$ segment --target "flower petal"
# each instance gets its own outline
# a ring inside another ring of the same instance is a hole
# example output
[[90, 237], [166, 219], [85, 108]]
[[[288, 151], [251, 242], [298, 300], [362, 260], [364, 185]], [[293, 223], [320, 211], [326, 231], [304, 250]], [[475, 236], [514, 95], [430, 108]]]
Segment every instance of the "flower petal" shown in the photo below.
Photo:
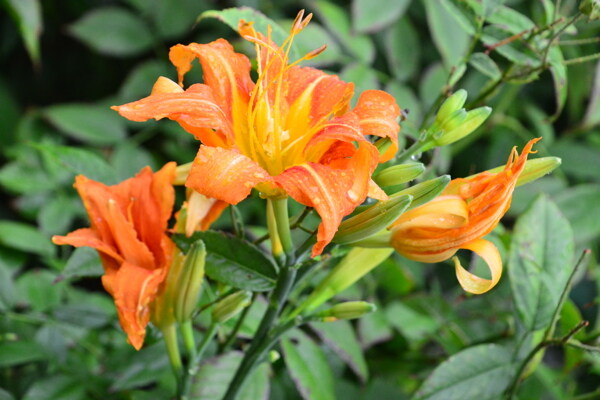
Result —
[[90, 247], [112, 258], [119, 263], [123, 262], [123, 259], [112, 246], [101, 240], [93, 230], [89, 228], [82, 228], [69, 233], [65, 236], [53, 236], [52, 239], [53, 243], [60, 245], [70, 245], [76, 247]]
[[479, 239], [460, 247], [472, 251], [481, 257], [486, 262], [491, 273], [491, 280], [481, 278], [469, 272], [463, 268], [457, 257], [454, 257], [455, 268], [457, 278], [460, 284], [465, 291], [476, 294], [482, 294], [492, 289], [499, 281], [502, 274], [502, 261], [499, 253], [494, 244], [486, 240]]
[[217, 147], [201, 146], [198, 152], [185, 185], [193, 189], [207, 197], [222, 200], [230, 204], [237, 204], [249, 195], [253, 187], [259, 183], [268, 181], [272, 179], [268, 173], [254, 161], [236, 151]]
[[228, 203], [213, 198], [209, 198], [193, 190], [189, 196], [186, 206], [187, 208], [187, 212], [185, 228], [185, 234], [189, 237], [197, 230], [206, 230], [219, 217], [222, 212], [228, 205]]
[[398, 133], [400, 129], [397, 119], [400, 115], [400, 109], [393, 96], [383, 91], [377, 90], [368, 90], [363, 92], [359, 98], [356, 107], [352, 110], [359, 116], [361, 129], [363, 134], [389, 138], [393, 144], [380, 158], [380, 162], [384, 162], [390, 160], [395, 154], [398, 148]]
[[151, 270], [130, 263], [126, 261], [120, 267], [116, 273], [103, 276], [103, 283], [107, 289], [113, 293], [119, 317], [120, 323], [123, 329], [127, 333], [129, 343], [138, 351], [141, 347], [144, 340], [146, 328], [150, 317], [149, 305], [156, 297], [158, 293], [160, 285], [164, 280], [167, 272], [166, 268]]
[[351, 171], [337, 170], [324, 165], [313, 163], [308, 163], [292, 167], [275, 177], [276, 182], [293, 198], [300, 203], [310, 207], [314, 207], [322, 219], [318, 229], [317, 242], [312, 251], [313, 256], [320, 255], [324, 248], [332, 239], [336, 232], [343, 217], [351, 213], [356, 206], [356, 200], [351, 198], [348, 193], [353, 187], [353, 175]]

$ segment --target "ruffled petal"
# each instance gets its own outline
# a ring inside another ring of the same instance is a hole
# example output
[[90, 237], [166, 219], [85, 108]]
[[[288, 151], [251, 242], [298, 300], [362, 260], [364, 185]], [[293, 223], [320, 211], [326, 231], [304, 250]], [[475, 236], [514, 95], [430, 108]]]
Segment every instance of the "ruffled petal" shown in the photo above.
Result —
[[144, 339], [147, 325], [149, 321], [150, 315], [149, 305], [156, 298], [161, 284], [165, 279], [167, 268], [150, 270], [125, 261], [114, 275], [105, 275], [103, 278], [103, 283], [107, 289], [113, 293], [119, 317], [120, 323], [123, 329], [127, 333], [129, 343], [137, 350], [141, 349]]
[[356, 106], [353, 110], [359, 117], [361, 130], [364, 135], [372, 135], [384, 138], [386, 137], [390, 139], [392, 144], [384, 154], [380, 158], [380, 162], [384, 162], [390, 160], [395, 154], [398, 148], [398, 133], [400, 129], [397, 119], [400, 115], [400, 109], [393, 96], [383, 91], [377, 90], [368, 90], [363, 92], [359, 98]]
[[117, 253], [116, 249], [101, 240], [93, 230], [89, 228], [82, 228], [69, 233], [65, 236], [53, 236], [52, 239], [53, 243], [60, 245], [70, 245], [76, 247], [91, 247], [120, 263], [124, 261], [121, 255]]
[[186, 182], [186, 186], [193, 189], [207, 197], [221, 200], [230, 204], [237, 204], [249, 195], [253, 187], [262, 182], [271, 181], [271, 176], [259, 164], [237, 151], [206, 146], [201, 146], [193, 163], [192, 168]]
[[300, 203], [315, 209], [322, 219], [318, 229], [317, 242], [312, 251], [313, 256], [320, 255], [324, 248], [332, 239], [336, 232], [343, 217], [351, 213], [356, 206], [356, 200], [349, 195], [349, 191], [353, 188], [353, 175], [351, 171], [337, 170], [324, 165], [313, 163], [309, 163], [292, 167], [275, 177], [276, 182], [293, 198]]
[[476, 294], [482, 294], [492, 289], [500, 280], [502, 273], [502, 261], [499, 253], [494, 244], [486, 240], [479, 239], [460, 247], [462, 248], [473, 251], [485, 261], [491, 273], [492, 280], [481, 278], [471, 273], [462, 267], [457, 257], [453, 258], [457, 278], [460, 284], [465, 291]]

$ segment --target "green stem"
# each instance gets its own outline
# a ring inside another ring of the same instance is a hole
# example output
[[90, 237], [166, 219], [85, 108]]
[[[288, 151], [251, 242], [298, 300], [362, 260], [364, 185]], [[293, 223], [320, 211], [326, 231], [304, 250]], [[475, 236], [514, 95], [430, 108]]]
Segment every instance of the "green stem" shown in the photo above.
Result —
[[572, 398], [572, 400], [596, 400], [600, 398], [600, 388], [598, 388], [598, 389], [592, 392], [587, 393], [578, 395]]
[[290, 230], [288, 208], [288, 202], [287, 198], [269, 200], [272, 205], [279, 239], [286, 257], [286, 264], [290, 265], [294, 264], [294, 249]]
[[420, 138], [420, 139], [413, 143], [410, 147], [406, 149], [400, 154], [396, 157], [396, 163], [399, 164], [404, 162], [409, 159], [409, 158], [415, 154], [420, 152], [423, 148], [425, 145], [425, 141]]
[[212, 323], [209, 327], [197, 349], [194, 352], [194, 356], [190, 358], [187, 367], [186, 373], [183, 378], [181, 388], [180, 395], [177, 399], [184, 400], [189, 400], [189, 393], [193, 379], [197, 372], [204, 353], [206, 349], [214, 337], [217, 331], [217, 323]]
[[176, 325], [173, 323], [161, 329], [166, 347], [169, 360], [174, 374], [177, 382], [178, 390], [178, 394], [181, 395], [182, 391], [181, 381], [182, 369], [182, 365], [178, 342], [177, 338], [177, 334]]
[[186, 350], [190, 359], [194, 358], [196, 354], [195, 340], [194, 337], [192, 320], [190, 319], [180, 325], [181, 332]]
[[579, 57], [565, 60], [563, 65], [572, 65], [591, 61], [600, 58], [600, 53], [595, 53], [595, 54]]

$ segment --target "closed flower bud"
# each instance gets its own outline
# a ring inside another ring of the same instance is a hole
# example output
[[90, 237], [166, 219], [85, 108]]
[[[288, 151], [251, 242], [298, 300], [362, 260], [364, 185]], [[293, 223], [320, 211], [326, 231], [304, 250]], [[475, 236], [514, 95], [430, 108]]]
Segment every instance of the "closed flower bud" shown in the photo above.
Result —
[[[517, 181], [516, 186], [520, 186], [529, 183], [542, 177], [547, 174], [548, 174], [561, 165], [561, 159], [557, 157], [540, 157], [542, 158], [531, 159], [526, 161], [525, 166]], [[492, 173], [497, 173], [501, 171], [506, 167], [500, 166], [493, 169], [486, 171]]]
[[187, 254], [177, 281], [174, 300], [174, 310], [176, 319], [180, 324], [190, 319], [197, 306], [202, 287], [206, 254], [206, 249], [203, 241], [199, 240], [192, 244]]
[[424, 146], [423, 150], [427, 150], [434, 147], [447, 145], [455, 142], [467, 136], [484, 123], [491, 113], [492, 109], [489, 107], [481, 107], [465, 113], [465, 110], [460, 110], [455, 113], [441, 125], [440, 129], [435, 132], [431, 130], [432, 134], [428, 143]]
[[342, 222], [333, 240], [335, 243], [346, 244], [358, 241], [374, 235], [387, 227], [401, 215], [408, 207], [412, 200], [412, 196], [408, 195], [403, 195], [385, 201], [381, 201], [352, 217]]
[[236, 315], [246, 307], [250, 305], [252, 294], [248, 291], [239, 291], [226, 297], [217, 303], [213, 309], [212, 314], [213, 321], [216, 323], [223, 323]]
[[314, 316], [325, 322], [332, 322], [338, 320], [359, 318], [366, 314], [376, 311], [376, 307], [374, 304], [362, 301], [351, 301], [338, 304], [326, 310], [319, 312]]
[[373, 176], [373, 180], [381, 187], [394, 186], [408, 182], [414, 179], [424, 172], [425, 168], [422, 163], [408, 163], [404, 164], [401, 164], [386, 168]]
[[467, 91], [463, 89], [460, 89], [453, 94], [444, 101], [439, 110], [436, 117], [436, 121], [443, 122], [449, 116], [456, 111], [461, 109], [464, 105], [467, 98]]
[[406, 195], [414, 197], [408, 209], [413, 208], [423, 204], [434, 198], [443, 191], [450, 181], [450, 175], [443, 175], [437, 178], [425, 181], [395, 193], [390, 196], [390, 198], [395, 198]]

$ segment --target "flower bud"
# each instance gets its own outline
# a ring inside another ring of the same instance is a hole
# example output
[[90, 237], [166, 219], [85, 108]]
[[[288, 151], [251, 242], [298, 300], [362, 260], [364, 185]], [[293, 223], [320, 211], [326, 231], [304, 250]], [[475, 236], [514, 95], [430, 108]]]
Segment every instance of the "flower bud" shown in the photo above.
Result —
[[346, 244], [358, 241], [369, 237], [383, 230], [399, 217], [408, 207], [412, 200], [412, 196], [408, 195], [403, 195], [385, 201], [381, 201], [341, 223], [333, 240], [335, 243]]
[[463, 114], [464, 110], [459, 110], [456, 114], [452, 114], [450, 119], [446, 120], [442, 126], [440, 131], [438, 131], [433, 134], [429, 144], [425, 146], [423, 150], [426, 150], [434, 147], [447, 145], [455, 142], [467, 136], [480, 126], [488, 117], [491, 113], [492, 109], [486, 106], [475, 109]]
[[197, 306], [202, 287], [206, 254], [206, 250], [203, 240], [198, 240], [192, 244], [187, 254], [177, 282], [177, 289], [175, 290], [174, 305], [175, 318], [180, 323], [188, 321], [191, 317]]
[[248, 291], [238, 291], [224, 298], [216, 304], [212, 311], [213, 322], [218, 323], [223, 323], [236, 315], [246, 307], [250, 305], [252, 294]]
[[270, 350], [268, 354], [268, 358], [270, 363], [273, 363], [277, 361], [281, 358], [281, 356], [279, 352], [275, 350]]
[[600, 18], [600, 0], [583, 0], [580, 4], [579, 9], [583, 14], [588, 16], [590, 20], [594, 20]]
[[466, 101], [467, 97], [467, 91], [463, 89], [460, 89], [453, 94], [444, 101], [439, 110], [436, 117], [436, 121], [443, 121], [454, 112], [461, 109], [464, 105]]
[[443, 175], [437, 178], [422, 182], [411, 187], [392, 194], [389, 199], [407, 195], [411, 195], [413, 199], [408, 209], [414, 208], [425, 203], [439, 195], [443, 191], [450, 181], [450, 175]]
[[319, 312], [314, 316], [325, 322], [333, 322], [342, 319], [354, 319], [359, 318], [366, 314], [376, 311], [377, 308], [374, 304], [362, 301], [351, 301], [337, 304], [326, 310]]
[[[523, 170], [517, 179], [516, 186], [520, 186], [538, 179], [551, 172], [559, 166], [561, 165], [561, 159], [557, 157], [540, 157], [542, 158], [528, 159], [526, 162]], [[500, 166], [489, 170], [486, 172], [497, 173], [505, 169], [505, 166]]]
[[419, 176], [426, 169], [422, 163], [407, 163], [392, 166], [385, 169], [373, 176], [373, 179], [379, 186], [384, 187], [402, 184], [410, 181]]

